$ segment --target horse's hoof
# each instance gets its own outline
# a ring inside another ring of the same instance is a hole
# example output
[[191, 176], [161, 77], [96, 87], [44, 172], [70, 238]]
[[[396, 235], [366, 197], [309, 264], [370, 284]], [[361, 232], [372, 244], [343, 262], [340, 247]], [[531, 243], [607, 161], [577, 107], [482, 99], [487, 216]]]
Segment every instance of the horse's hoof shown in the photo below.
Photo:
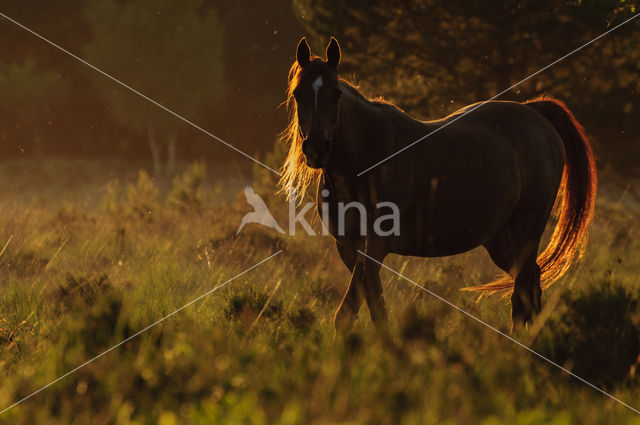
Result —
[[512, 310], [511, 314], [512, 320], [512, 331], [513, 331], [522, 324], [525, 328], [533, 322], [533, 317], [541, 311], [541, 301], [539, 293], [529, 294], [520, 291], [514, 290], [511, 298]]
[[512, 322], [511, 331], [512, 335], [515, 332], [520, 329], [528, 330], [529, 326], [532, 322], [533, 315], [523, 316], [513, 316], [512, 314]]

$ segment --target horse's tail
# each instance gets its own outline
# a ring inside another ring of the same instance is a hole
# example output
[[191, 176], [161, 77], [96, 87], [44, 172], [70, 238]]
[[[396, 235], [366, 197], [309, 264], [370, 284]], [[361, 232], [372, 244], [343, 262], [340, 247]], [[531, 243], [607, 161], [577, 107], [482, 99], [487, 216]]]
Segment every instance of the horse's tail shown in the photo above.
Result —
[[[593, 214], [597, 184], [597, 177], [594, 155], [583, 128], [563, 102], [552, 98], [539, 98], [525, 103], [537, 111], [550, 122], [562, 138], [565, 152], [565, 164], [555, 206], [555, 215], [559, 218], [547, 248], [536, 258], [541, 271], [541, 289], [546, 289], [566, 272], [574, 260], [579, 259], [583, 252], [587, 234], [587, 230]], [[514, 283], [510, 276], [505, 276], [493, 282], [467, 289], [489, 294], [512, 289]]]

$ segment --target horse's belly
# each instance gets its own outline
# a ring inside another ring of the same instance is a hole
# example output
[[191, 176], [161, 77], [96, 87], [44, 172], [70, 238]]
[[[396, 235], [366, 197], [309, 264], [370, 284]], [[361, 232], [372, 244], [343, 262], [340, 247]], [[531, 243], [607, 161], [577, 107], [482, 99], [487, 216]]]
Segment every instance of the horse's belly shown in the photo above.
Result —
[[391, 252], [403, 255], [430, 257], [437, 257], [454, 255], [469, 251], [481, 245], [489, 239], [494, 232], [495, 225], [488, 225], [478, 226], [474, 224], [465, 225], [464, 222], [452, 224], [445, 223], [434, 220], [433, 225], [419, 221], [415, 226], [404, 226], [401, 231], [403, 238], [397, 238], [397, 243], [391, 243], [392, 247]]
[[493, 236], [509, 219], [520, 196], [520, 181], [516, 163], [504, 165], [499, 169], [489, 169], [481, 167], [473, 172], [458, 176], [450, 175], [437, 179], [433, 177], [425, 188], [426, 195], [402, 213], [400, 227], [400, 236], [391, 244], [392, 252], [404, 255], [425, 256], [444, 256], [453, 255], [468, 251], [481, 245]]

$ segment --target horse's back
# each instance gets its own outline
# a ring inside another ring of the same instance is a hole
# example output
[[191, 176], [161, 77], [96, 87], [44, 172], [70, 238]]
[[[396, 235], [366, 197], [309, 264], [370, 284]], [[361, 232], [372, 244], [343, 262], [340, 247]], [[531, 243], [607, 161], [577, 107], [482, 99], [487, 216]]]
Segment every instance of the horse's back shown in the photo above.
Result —
[[509, 101], [492, 101], [484, 103], [478, 103], [467, 106], [441, 120], [429, 122], [438, 125], [445, 124], [449, 127], [466, 127], [472, 131], [486, 131], [509, 142], [518, 153], [525, 156], [527, 160], [539, 160], [543, 161], [551, 156], [555, 159], [563, 160], [563, 153], [562, 140], [549, 121], [536, 110], [524, 103]]
[[[543, 198], [554, 198], [561, 179], [565, 159], [563, 141], [552, 124], [536, 110], [526, 104], [513, 102], [492, 102], [487, 111], [487, 120], [491, 115], [517, 154], [521, 177], [522, 196], [531, 197], [533, 202], [543, 202]], [[523, 202], [529, 200], [525, 198]]]
[[476, 104], [470, 105], [445, 118], [443, 122], [454, 121], [447, 127], [453, 127], [458, 124], [466, 131], [486, 133], [495, 140], [507, 144], [512, 148], [516, 158], [520, 176], [521, 197], [532, 197], [535, 202], [543, 193], [555, 198], [555, 193], [548, 193], [559, 185], [564, 165], [564, 149], [562, 140], [551, 123], [536, 110], [526, 104], [508, 101], [492, 101], [484, 104]]
[[418, 145], [412, 158], [402, 164], [405, 174], [412, 177], [411, 189], [420, 191], [418, 200], [410, 204], [402, 225], [404, 231], [419, 229], [429, 235], [416, 235], [409, 243], [403, 238], [401, 253], [432, 256], [449, 255], [466, 251], [482, 244], [506, 224], [518, 205], [553, 202], [563, 167], [563, 154], [562, 141], [547, 120], [529, 106], [513, 102], [489, 102], [483, 105], [471, 105], [441, 120], [424, 122], [423, 135], [438, 130]]

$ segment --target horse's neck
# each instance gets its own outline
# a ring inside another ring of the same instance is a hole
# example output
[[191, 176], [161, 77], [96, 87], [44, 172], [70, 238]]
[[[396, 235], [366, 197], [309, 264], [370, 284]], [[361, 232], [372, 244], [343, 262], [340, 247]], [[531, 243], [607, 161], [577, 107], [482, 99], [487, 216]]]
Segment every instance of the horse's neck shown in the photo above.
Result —
[[322, 191], [328, 191], [328, 196], [323, 196], [325, 200], [331, 203], [336, 202], [347, 202], [355, 200], [357, 191], [356, 190], [356, 180], [357, 178], [355, 174], [351, 175], [335, 169], [328, 168], [323, 170], [322, 177], [317, 188], [320, 195]]
[[374, 145], [381, 143], [391, 135], [385, 133], [384, 118], [376, 106], [355, 92], [354, 87], [343, 87], [343, 95], [338, 113], [338, 119], [332, 142], [332, 151], [330, 165], [324, 169], [318, 188], [318, 196], [324, 188], [329, 191], [328, 197], [317, 197], [317, 199], [332, 204], [336, 202], [349, 202], [354, 201], [365, 202], [365, 199], [361, 199], [365, 194], [362, 185], [366, 184], [365, 179], [358, 178], [357, 174], [370, 164], [375, 156]]
[[381, 136], [375, 127], [382, 126], [380, 122], [381, 118], [380, 113], [372, 103], [357, 94], [353, 87], [348, 86], [343, 89], [343, 95], [339, 105], [337, 125], [334, 134], [332, 146], [333, 153], [332, 158], [332, 169], [336, 172], [341, 172], [346, 178], [351, 174], [355, 175], [364, 164], [369, 162], [369, 157], [372, 153], [372, 144], [380, 143], [377, 139]]
[[344, 90], [344, 94], [338, 113], [338, 124], [334, 134], [335, 168], [347, 172], [357, 168], [356, 174], [382, 159], [396, 152], [430, 131], [429, 125], [410, 116], [393, 105], [382, 102], [372, 102], [366, 99], [357, 92], [355, 88], [350, 86]]
[[323, 176], [318, 187], [320, 191], [327, 189], [331, 193], [329, 202], [345, 202], [357, 201], [365, 203], [375, 202], [380, 196], [385, 197], [390, 196], [379, 184], [384, 180], [388, 180], [407, 173], [406, 161], [388, 162], [359, 177], [357, 175], [374, 164], [398, 151], [428, 132], [426, 124], [415, 119], [391, 105], [373, 103], [354, 93], [355, 89], [348, 87], [344, 92], [338, 115], [338, 121], [333, 140], [330, 166], [323, 170]]

